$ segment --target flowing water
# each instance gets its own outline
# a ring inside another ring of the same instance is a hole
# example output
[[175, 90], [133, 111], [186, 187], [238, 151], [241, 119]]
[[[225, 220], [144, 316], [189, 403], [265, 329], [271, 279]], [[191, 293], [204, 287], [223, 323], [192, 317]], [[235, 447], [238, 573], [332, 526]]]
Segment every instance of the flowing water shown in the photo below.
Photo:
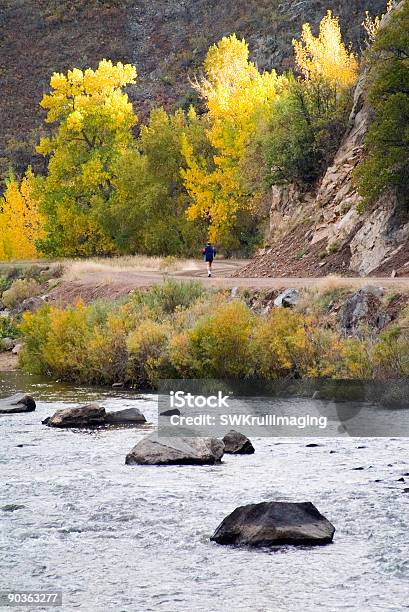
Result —
[[[317, 448], [305, 448], [311, 440], [254, 438], [255, 454], [251, 456], [225, 456], [220, 466], [125, 466], [124, 457], [137, 441], [154, 427], [157, 409], [154, 396], [72, 387], [27, 379], [16, 373], [0, 375], [0, 394], [4, 397], [18, 390], [32, 393], [38, 401], [36, 413], [1, 416], [0, 589], [40, 590], [59, 589], [63, 592], [63, 610], [108, 611], [216, 612], [242, 610], [282, 612], [408, 610], [409, 581], [409, 555], [408, 528], [409, 493], [403, 491], [408, 484], [397, 480], [409, 471], [407, 439], [321, 439]], [[333, 544], [324, 547], [310, 548], [286, 547], [274, 550], [223, 547], [208, 541], [220, 521], [238, 505], [269, 500], [312, 501], [337, 528]], [[55, 430], [41, 425], [41, 420], [59, 408], [97, 400], [110, 410], [137, 405], [151, 423], [139, 428], [90, 431]]]

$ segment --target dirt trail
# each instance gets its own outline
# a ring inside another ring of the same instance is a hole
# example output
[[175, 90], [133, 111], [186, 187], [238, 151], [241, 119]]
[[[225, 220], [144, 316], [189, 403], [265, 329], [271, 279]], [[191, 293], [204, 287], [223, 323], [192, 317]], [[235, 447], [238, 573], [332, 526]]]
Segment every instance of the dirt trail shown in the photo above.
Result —
[[373, 285], [409, 292], [409, 278], [363, 278], [359, 277], [342, 279], [337, 277], [335, 281], [328, 281], [324, 278], [297, 278], [289, 277], [267, 278], [255, 278], [231, 277], [236, 271], [248, 262], [241, 260], [223, 260], [214, 262], [213, 277], [208, 279], [205, 266], [198, 264], [197, 268], [188, 270], [168, 273], [156, 271], [135, 271], [116, 269], [101, 270], [93, 272], [85, 271], [72, 280], [65, 280], [50, 293], [50, 300], [65, 304], [81, 299], [87, 303], [99, 298], [114, 299], [128, 294], [136, 288], [147, 288], [160, 283], [169, 278], [182, 281], [198, 280], [208, 287], [223, 289], [244, 288], [259, 290], [275, 290], [287, 288], [307, 288], [316, 286], [326, 282], [332, 282], [354, 288], [359, 288], [366, 285]]

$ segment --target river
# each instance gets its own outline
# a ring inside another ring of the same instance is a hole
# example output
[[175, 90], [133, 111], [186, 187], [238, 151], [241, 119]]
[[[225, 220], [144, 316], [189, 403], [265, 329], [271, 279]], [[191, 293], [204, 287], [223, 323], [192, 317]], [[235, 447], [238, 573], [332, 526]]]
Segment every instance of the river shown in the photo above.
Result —
[[[156, 397], [120, 391], [81, 388], [38, 380], [15, 373], [0, 374], [0, 395], [4, 397], [17, 391], [30, 392], [39, 403], [35, 413], [0, 417], [1, 462], [0, 519], [0, 589], [41, 590], [60, 589], [63, 594], [63, 610], [130, 612], [220, 612], [224, 611], [289, 612], [356, 610], [360, 612], [408, 609], [409, 583], [409, 553], [408, 530], [409, 493], [403, 492], [408, 483], [397, 481], [409, 471], [408, 443], [405, 438], [320, 438], [318, 448], [306, 448], [311, 439], [253, 438], [256, 454], [249, 456], [225, 456], [221, 465], [167, 467], [125, 466], [125, 455], [143, 435], [152, 430], [157, 419]], [[222, 547], [208, 540], [223, 518], [240, 504], [265, 501], [311, 501], [337, 528], [333, 544], [315, 548], [286, 547], [274, 550]], [[141, 428], [88, 431], [53, 430], [41, 424], [41, 420], [61, 407], [76, 405], [93, 400], [110, 409], [138, 406], [150, 422]], [[10, 505], [22, 506], [10, 512]]]

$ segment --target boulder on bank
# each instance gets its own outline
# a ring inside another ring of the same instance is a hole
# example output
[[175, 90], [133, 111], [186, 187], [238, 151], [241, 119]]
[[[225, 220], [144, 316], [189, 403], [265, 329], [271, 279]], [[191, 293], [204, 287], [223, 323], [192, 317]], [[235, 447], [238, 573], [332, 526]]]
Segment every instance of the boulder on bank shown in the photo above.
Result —
[[300, 295], [298, 290], [294, 288], [291, 288], [286, 290], [277, 297], [274, 301], [274, 305], [277, 307], [292, 308], [298, 303]]
[[91, 427], [103, 425], [105, 424], [106, 414], [105, 409], [95, 404], [91, 404], [81, 407], [64, 409], [56, 411], [54, 415], [44, 420], [43, 423], [50, 427], [64, 428]]
[[118, 410], [120, 411], [110, 412], [106, 413], [105, 420], [107, 424], [138, 424], [146, 423], [146, 419], [144, 415], [136, 408], [127, 408], [129, 409]]
[[35, 400], [31, 396], [27, 395], [16, 394], [6, 399], [0, 400], [0, 414], [5, 414], [22, 413], [31, 412], [35, 411], [36, 407]]
[[383, 290], [377, 287], [371, 286], [366, 286], [356, 292], [347, 299], [340, 313], [340, 324], [341, 332], [346, 336], [355, 336], [359, 334], [360, 328], [364, 323], [373, 329], [380, 331], [391, 321], [390, 315], [384, 311], [382, 304]]
[[196, 465], [215, 464], [220, 462], [224, 452], [224, 445], [222, 441], [214, 438], [160, 438], [154, 433], [146, 437], [136, 444], [134, 448], [127, 454], [125, 462], [128, 466], [137, 464], [142, 465]]
[[317, 509], [311, 502], [300, 503], [278, 502], [264, 502], [257, 504], [252, 504], [236, 508], [232, 513], [225, 518], [216, 530], [211, 540], [223, 545], [245, 545], [257, 547], [283, 545], [323, 545], [331, 542], [335, 531], [334, 527]]
[[236, 431], [232, 430], [223, 437], [223, 442], [225, 446], [224, 453], [227, 454], [253, 454], [255, 450], [250, 440], [244, 435]]

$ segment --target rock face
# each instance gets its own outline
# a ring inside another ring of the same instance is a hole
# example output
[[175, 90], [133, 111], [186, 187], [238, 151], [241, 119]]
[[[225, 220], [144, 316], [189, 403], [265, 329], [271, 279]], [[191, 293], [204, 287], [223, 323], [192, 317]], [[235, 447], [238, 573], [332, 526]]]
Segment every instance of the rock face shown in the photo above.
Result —
[[220, 462], [224, 452], [224, 446], [223, 442], [214, 438], [159, 438], [155, 432], [138, 442], [132, 450], [127, 454], [125, 462], [128, 465], [158, 465], [187, 464], [196, 465], [215, 464]]
[[244, 435], [236, 431], [232, 430], [224, 436], [223, 441], [225, 447], [224, 452], [227, 454], [253, 454], [255, 450], [252, 444], [248, 438]]
[[35, 400], [31, 396], [27, 395], [15, 395], [5, 399], [0, 400], [0, 414], [7, 414], [20, 413], [31, 412], [35, 411], [36, 407]]
[[52, 416], [45, 419], [43, 423], [50, 427], [65, 428], [91, 427], [107, 425], [117, 425], [142, 424], [146, 422], [144, 415], [136, 408], [131, 408], [113, 412], [106, 413], [105, 408], [101, 407], [96, 404], [92, 404], [81, 407], [59, 410]]
[[294, 307], [297, 303], [299, 299], [299, 290], [291, 288], [285, 291], [278, 296], [274, 301], [274, 305], [278, 307], [290, 308]]
[[70, 408], [56, 411], [54, 415], [46, 419], [43, 423], [50, 427], [64, 428], [75, 427], [90, 427], [104, 425], [106, 422], [106, 414], [105, 409], [95, 404], [91, 404], [77, 408]]
[[253, 504], [236, 508], [232, 513], [225, 518], [216, 530], [211, 539], [219, 544], [244, 545], [259, 547], [282, 545], [322, 545], [332, 542], [335, 528], [325, 517], [321, 515], [315, 506], [309, 502], [299, 503], [277, 502], [265, 502], [257, 504]]
[[359, 290], [347, 299], [340, 313], [340, 325], [342, 333], [346, 336], [354, 336], [358, 334], [363, 323], [364, 323], [377, 330], [381, 330], [390, 322], [391, 318], [387, 313], [383, 312], [381, 299], [383, 292], [381, 288], [368, 286]]
[[106, 414], [105, 421], [108, 424], [142, 424], [146, 422], [145, 416], [136, 408], [131, 408], [113, 412], [109, 412]]
[[[317, 194], [316, 204], [322, 211], [321, 221], [315, 230], [311, 245], [326, 238], [328, 250], [335, 244], [338, 248], [348, 244], [351, 254], [349, 269], [363, 276], [369, 274], [398, 252], [409, 238], [409, 226], [407, 217], [402, 219], [397, 212], [401, 208], [395, 193], [386, 193], [378, 201], [370, 213], [359, 214], [357, 208], [361, 202], [354, 179], [354, 170], [363, 158], [365, 137], [371, 118], [371, 109], [366, 98], [366, 88], [367, 74], [365, 70], [361, 75], [355, 91], [353, 108], [349, 120], [349, 128], [331, 166], [327, 169]], [[388, 13], [382, 21], [382, 25], [386, 24], [390, 17]]]
[[34, 313], [45, 305], [45, 300], [40, 297], [31, 297], [24, 300], [13, 309], [13, 314], [18, 315], [24, 312], [28, 311]]

